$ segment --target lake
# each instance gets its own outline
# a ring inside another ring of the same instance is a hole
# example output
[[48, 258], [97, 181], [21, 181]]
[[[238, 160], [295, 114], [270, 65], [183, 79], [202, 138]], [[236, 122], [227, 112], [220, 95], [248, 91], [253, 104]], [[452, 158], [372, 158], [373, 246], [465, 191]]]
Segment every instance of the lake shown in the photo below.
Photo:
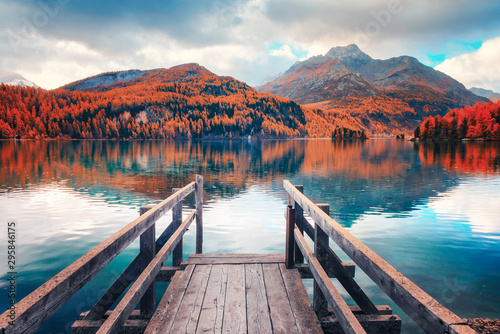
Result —
[[[285, 229], [284, 212], [288, 197], [281, 183], [286, 178], [296, 185], [304, 185], [304, 192], [312, 201], [330, 204], [331, 216], [374, 251], [445, 306], [462, 317], [479, 317], [498, 318], [500, 314], [500, 143], [478, 142], [443, 144], [414, 143], [402, 141], [375, 139], [366, 141], [338, 142], [315, 140], [193, 142], [139, 141], [0, 141], [0, 215], [3, 228], [2, 244], [6, 245], [7, 222], [15, 222], [17, 230], [17, 290], [19, 299], [25, 296], [136, 217], [141, 205], [156, 203], [170, 195], [172, 189], [184, 186], [200, 174], [204, 176], [204, 252], [261, 252], [284, 253]], [[68, 333], [71, 325], [81, 312], [87, 311], [138, 252], [138, 242], [134, 242], [39, 329], [38, 333]], [[419, 333], [418, 329], [388, 297], [357, 267], [355, 278], [376, 303], [390, 305], [403, 320], [403, 333]], [[6, 248], [1, 258], [0, 305], [3, 311], [8, 307]], [[194, 227], [184, 237], [184, 259], [195, 251]], [[157, 225], [157, 231], [166, 226], [171, 215], [167, 214]], [[186, 212], [194, 206], [194, 198], [188, 197], [184, 204]], [[312, 294], [310, 279], [305, 285]], [[159, 291], [165, 290], [165, 284], [160, 284]]]

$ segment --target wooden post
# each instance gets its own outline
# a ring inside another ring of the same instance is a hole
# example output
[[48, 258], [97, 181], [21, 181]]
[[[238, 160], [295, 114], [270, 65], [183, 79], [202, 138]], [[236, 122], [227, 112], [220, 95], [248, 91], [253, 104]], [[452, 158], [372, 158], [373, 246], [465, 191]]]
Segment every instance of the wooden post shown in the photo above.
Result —
[[[297, 202], [293, 201], [294, 202], [295, 214], [295, 223], [299, 229], [299, 230], [303, 235], [304, 233], [304, 221], [303, 210]], [[304, 258], [302, 253], [297, 243], [295, 241], [295, 249], [294, 253], [295, 259], [295, 263], [304, 263]], [[303, 187], [302, 185], [298, 185], [294, 187], [296, 187], [299, 192], [303, 193]]]
[[[172, 212], [172, 224], [174, 233], [178, 229], [182, 222], [182, 207], [183, 201], [180, 201], [177, 205], [173, 207]], [[173, 251], [172, 258], [173, 256], [173, 266], [179, 266], [183, 259], [183, 240], [182, 237], [178, 244]], [[181, 189], [178, 188], [173, 188], [171, 193], [175, 193]]]
[[291, 205], [288, 205], [287, 208], [286, 231], [285, 259], [285, 264], [287, 269], [293, 268], [294, 264], [294, 240], [295, 218], [295, 209], [293, 209]]
[[[143, 272], [155, 256], [156, 255], [155, 242], [155, 223], [153, 223], [151, 227], [141, 234], [140, 239], [140, 272]], [[143, 296], [140, 301], [140, 310], [141, 316], [146, 317], [151, 317], [155, 311], [156, 305], [156, 297], [155, 282], [152, 282]], [[142, 215], [148, 211], [151, 207], [144, 206], [140, 208], [140, 215]]]
[[196, 200], [196, 251], [197, 255], [202, 253], [203, 238], [203, 215], [202, 217], [203, 211], [203, 177], [200, 175], [196, 175], [196, 194], [195, 192]]
[[[315, 256], [327, 274], [329, 272], [328, 263], [329, 237], [317, 224], [315, 224], [315, 239], [314, 250]], [[313, 297], [313, 306], [316, 313], [321, 318], [327, 315], [328, 311], [328, 303], [325, 297], [316, 281], [314, 282]], [[330, 209], [328, 204], [318, 204], [317, 206], [327, 214], [329, 215]]]

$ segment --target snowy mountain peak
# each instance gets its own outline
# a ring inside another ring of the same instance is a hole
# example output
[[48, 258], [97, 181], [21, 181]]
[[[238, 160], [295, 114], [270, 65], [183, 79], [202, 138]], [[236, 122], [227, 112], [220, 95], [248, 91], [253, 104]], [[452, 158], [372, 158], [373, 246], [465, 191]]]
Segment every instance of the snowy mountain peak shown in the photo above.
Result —
[[368, 55], [360, 50], [358, 46], [354, 44], [349, 45], [344, 47], [339, 46], [331, 48], [325, 57], [330, 58], [335, 58], [339, 59], [343, 61], [347, 59], [351, 60], [355, 59], [367, 62], [373, 59]]
[[40, 86], [38, 86], [34, 83], [28, 80], [21, 75], [12, 71], [0, 70], [0, 83], [2, 83], [8, 85], [18, 86], [25, 87], [32, 87], [37, 88]]

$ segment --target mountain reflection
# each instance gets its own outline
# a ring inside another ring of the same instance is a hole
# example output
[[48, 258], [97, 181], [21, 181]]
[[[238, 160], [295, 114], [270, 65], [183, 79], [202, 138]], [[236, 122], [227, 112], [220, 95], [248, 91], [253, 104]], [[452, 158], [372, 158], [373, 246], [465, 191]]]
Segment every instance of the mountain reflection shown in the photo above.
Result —
[[253, 183], [277, 183], [279, 188], [282, 179], [289, 178], [295, 184], [304, 184], [306, 195], [317, 201], [327, 200], [331, 203], [333, 215], [347, 225], [366, 211], [386, 211], [400, 214], [410, 210], [419, 202], [447, 189], [456, 183], [457, 177], [452, 171], [483, 175], [497, 173], [499, 169], [499, 146], [495, 143], [416, 144], [391, 140], [374, 140], [347, 142], [324, 140], [251, 141], [198, 142], [136, 141], [0, 141], [0, 192], [7, 192], [62, 181], [67, 187], [91, 193], [98, 193], [103, 191], [132, 194], [156, 200], [164, 198], [171, 193], [171, 189], [181, 187], [194, 180], [194, 174], [204, 175], [206, 200], [213, 198], [237, 195]]

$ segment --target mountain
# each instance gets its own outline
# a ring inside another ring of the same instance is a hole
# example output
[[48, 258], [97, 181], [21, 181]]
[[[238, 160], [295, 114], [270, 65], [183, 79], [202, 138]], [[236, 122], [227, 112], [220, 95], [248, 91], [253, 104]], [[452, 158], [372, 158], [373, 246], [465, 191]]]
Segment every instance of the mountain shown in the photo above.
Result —
[[473, 87], [469, 90], [473, 93], [479, 96], [485, 97], [492, 101], [492, 102], [496, 102], [500, 101], [500, 93], [495, 92], [492, 90], [482, 89], [484, 88], [482, 88]]
[[361, 51], [356, 45], [352, 44], [345, 47], [333, 47], [327, 54], [313, 57], [302, 62], [297, 62], [288, 70], [274, 80], [256, 88], [261, 91], [292, 99], [307, 106], [318, 107], [329, 111], [344, 112], [358, 118], [364, 125], [364, 129], [373, 133], [382, 132], [396, 133], [403, 132], [410, 133], [427, 116], [444, 115], [449, 109], [473, 105], [479, 102], [488, 102], [485, 98], [474, 95], [460, 83], [447, 75], [422, 64], [414, 57], [402, 56], [384, 60], [374, 59]]
[[217, 75], [197, 64], [185, 64], [166, 69], [157, 69], [145, 71], [135, 70], [105, 73], [71, 83], [53, 91], [41, 91], [26, 87], [7, 86], [0, 90], [0, 138], [120, 138], [149, 138], [153, 139], [176, 138], [192, 139], [197, 138], [243, 138], [248, 137], [271, 138], [294, 137], [330, 137], [335, 130], [347, 127], [358, 132], [341, 131], [347, 136], [361, 136], [361, 123], [349, 115], [341, 112], [326, 113], [316, 108], [304, 107], [291, 100], [265, 93], [261, 93], [246, 84], [231, 77]]
[[0, 70], [0, 84], [12, 85], [16, 86], [27, 87], [32, 87], [37, 88], [40, 86], [38, 86], [34, 83], [28, 80], [19, 74], [14, 72], [2, 70]]

